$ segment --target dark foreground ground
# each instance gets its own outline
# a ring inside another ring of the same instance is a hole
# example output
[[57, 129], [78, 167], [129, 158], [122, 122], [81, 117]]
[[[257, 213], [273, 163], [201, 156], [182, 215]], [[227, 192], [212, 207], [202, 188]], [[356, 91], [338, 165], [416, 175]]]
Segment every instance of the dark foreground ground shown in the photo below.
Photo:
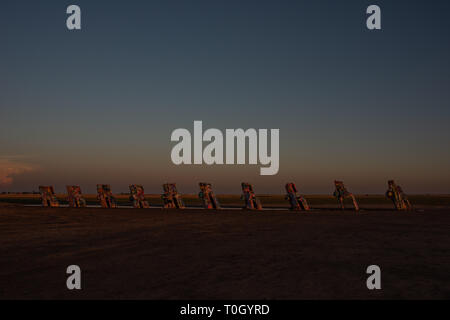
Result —
[[[359, 214], [329, 210], [316, 211], [306, 214], [283, 211], [252, 212], [233, 210], [223, 210], [218, 212], [190, 209], [182, 211], [119, 209], [52, 209], [0, 206], [0, 299], [93, 299], [322, 299], [411, 298], [415, 299], [450, 298], [450, 211], [446, 209], [432, 209], [410, 213], [369, 210]], [[373, 264], [380, 265], [382, 273], [382, 291], [369, 291], [366, 287], [366, 267]], [[82, 291], [70, 291], [66, 289], [66, 267], [75, 264], [82, 268]]]

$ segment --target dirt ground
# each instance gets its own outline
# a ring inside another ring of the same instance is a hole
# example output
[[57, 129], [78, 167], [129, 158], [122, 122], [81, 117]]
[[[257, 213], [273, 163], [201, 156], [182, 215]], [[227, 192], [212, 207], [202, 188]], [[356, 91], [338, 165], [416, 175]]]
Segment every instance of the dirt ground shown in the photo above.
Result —
[[[385, 210], [366, 210], [359, 213], [330, 210], [318, 210], [308, 213], [298, 213], [278, 210], [258, 212], [235, 210], [210, 211], [191, 209], [181, 211], [157, 209], [84, 209], [24, 207], [2, 205], [0, 209], [0, 299], [9, 299], [374, 299], [450, 299], [450, 211], [446, 209], [431, 209], [408, 213]], [[66, 287], [66, 268], [70, 265], [79, 265], [82, 270], [82, 290], [69, 291]], [[382, 289], [370, 291], [366, 286], [366, 267], [373, 264], [380, 265]]]

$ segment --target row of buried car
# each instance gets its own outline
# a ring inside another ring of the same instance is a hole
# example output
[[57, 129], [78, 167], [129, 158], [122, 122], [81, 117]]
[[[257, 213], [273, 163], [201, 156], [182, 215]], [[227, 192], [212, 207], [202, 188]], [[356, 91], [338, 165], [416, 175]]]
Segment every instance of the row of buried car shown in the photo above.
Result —
[[[397, 210], [412, 210], [412, 206], [400, 186], [396, 185], [393, 180], [389, 180], [386, 196], [393, 201], [394, 205]], [[163, 201], [163, 208], [171, 208], [184, 209], [185, 205], [181, 196], [177, 190], [176, 184], [172, 183], [167, 183], [163, 185], [164, 192], [161, 196]], [[311, 210], [305, 198], [299, 194], [297, 189], [294, 183], [287, 183], [285, 186], [287, 194], [285, 199], [289, 201], [291, 210]], [[199, 197], [205, 209], [220, 209], [221, 207], [218, 200], [213, 191], [210, 183], [199, 183], [200, 189]], [[258, 210], [262, 210], [262, 205], [259, 199], [256, 195], [251, 184], [245, 182], [241, 184], [243, 193], [241, 198], [245, 203], [244, 209]], [[109, 185], [97, 184], [97, 198], [103, 208], [114, 208], [118, 207], [116, 199], [113, 195]], [[359, 211], [359, 206], [354, 195], [347, 190], [342, 181], [335, 181], [335, 190], [333, 195], [337, 198], [342, 209], [345, 209], [344, 202], [346, 198], [351, 199], [355, 211]], [[151, 204], [145, 199], [144, 188], [140, 185], [130, 185], [130, 200], [135, 208], [149, 208]], [[59, 202], [52, 186], [39, 186], [42, 204], [45, 207], [59, 207]], [[80, 186], [67, 186], [68, 200], [70, 207], [86, 207], [86, 202], [82, 195]]]

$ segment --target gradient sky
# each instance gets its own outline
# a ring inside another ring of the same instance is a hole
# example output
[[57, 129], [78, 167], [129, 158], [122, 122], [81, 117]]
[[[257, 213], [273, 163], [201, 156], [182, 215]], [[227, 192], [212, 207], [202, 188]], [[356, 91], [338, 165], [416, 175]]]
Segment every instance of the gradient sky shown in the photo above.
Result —
[[[42, 184], [53, 184], [60, 193], [66, 184], [79, 184], [85, 193], [95, 191], [95, 183], [111, 183], [114, 192], [125, 192], [129, 183], [142, 183], [148, 192], [159, 193], [163, 182], [177, 182], [182, 193], [197, 192], [199, 181], [211, 182], [218, 193], [239, 193], [241, 180], [253, 182], [258, 193], [283, 193], [284, 182], [294, 181], [303, 193], [331, 193], [334, 179], [343, 179], [350, 190], [356, 193], [384, 193], [389, 178], [396, 179], [407, 193], [450, 193], [450, 34], [450, 1], [301, 1], [199, 0], [125, 1], [41, 1], [1, 0], [0, 9], [0, 191], [32, 191]], [[280, 128], [280, 170], [277, 176], [259, 176], [259, 166], [174, 166], [170, 160], [170, 134], [176, 127], [192, 130], [193, 120], [202, 120], [204, 128]], [[365, 10], [370, 3], [380, 5], [382, 12], [382, 31], [367, 31]], [[66, 27], [66, 7], [71, 4], [80, 5], [82, 12], [82, 31], [69, 31]]]

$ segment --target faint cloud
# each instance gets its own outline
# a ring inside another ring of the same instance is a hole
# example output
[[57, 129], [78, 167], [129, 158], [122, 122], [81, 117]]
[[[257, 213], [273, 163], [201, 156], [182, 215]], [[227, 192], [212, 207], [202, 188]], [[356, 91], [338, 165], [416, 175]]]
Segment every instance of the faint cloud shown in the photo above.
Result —
[[36, 170], [35, 166], [24, 162], [20, 160], [20, 157], [10, 157], [0, 156], [0, 186], [7, 186], [12, 184], [15, 176], [31, 172]]

